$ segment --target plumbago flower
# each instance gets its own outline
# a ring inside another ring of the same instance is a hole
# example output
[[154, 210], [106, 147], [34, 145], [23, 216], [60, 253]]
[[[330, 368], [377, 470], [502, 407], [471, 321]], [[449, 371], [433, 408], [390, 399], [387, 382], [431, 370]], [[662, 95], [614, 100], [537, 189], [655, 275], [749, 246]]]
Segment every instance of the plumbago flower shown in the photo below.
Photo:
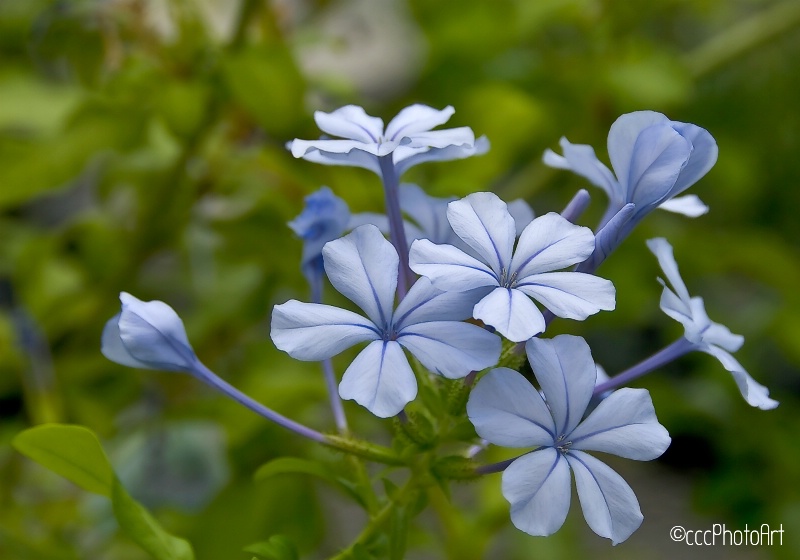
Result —
[[323, 250], [324, 266], [331, 284], [366, 313], [366, 317], [330, 305], [303, 303], [294, 300], [275, 306], [272, 318], [271, 337], [277, 347], [298, 360], [315, 361], [329, 358], [360, 342], [369, 342], [348, 367], [339, 386], [340, 397], [358, 402], [380, 418], [398, 414], [406, 404], [416, 397], [417, 382], [402, 348], [416, 357], [425, 368], [448, 378], [458, 378], [498, 363], [501, 346], [500, 339], [482, 328], [462, 321], [470, 316], [474, 296], [469, 293], [446, 293], [436, 289], [425, 278], [417, 281], [393, 311], [393, 306], [398, 278], [399, 259], [396, 251], [374, 225], [364, 225], [342, 238], [327, 244]]
[[565, 137], [560, 142], [564, 155], [560, 156], [548, 149], [544, 154], [544, 162], [552, 167], [571, 170], [605, 191], [609, 198], [609, 206], [601, 223], [601, 227], [628, 203], [635, 203], [635, 210], [624, 228], [620, 230], [617, 243], [622, 240], [645, 215], [658, 207], [693, 217], [704, 214], [709, 209], [695, 196], [674, 198], [694, 184], [708, 172], [717, 160], [718, 150], [715, 140], [706, 130], [693, 124], [671, 121], [663, 114], [651, 111], [640, 111], [620, 116], [611, 127], [608, 136], [608, 152], [615, 174], [598, 160], [591, 146], [570, 143]]
[[434, 127], [444, 124], [455, 111], [450, 105], [440, 111], [421, 104], [416, 104], [405, 108], [384, 128], [383, 119], [370, 116], [360, 106], [348, 105], [329, 113], [318, 111], [314, 113], [315, 120], [321, 131], [341, 139], [300, 140], [296, 139], [287, 144], [294, 157], [325, 164], [362, 167], [382, 175], [380, 159], [389, 156], [397, 177], [413, 166], [426, 161], [444, 161], [464, 158], [484, 153], [490, 148], [486, 137], [475, 139], [473, 131], [468, 127], [462, 127], [432, 131]]
[[672, 246], [663, 238], [647, 240], [648, 248], [653, 252], [673, 290], [669, 288], [663, 280], [658, 279], [664, 286], [660, 306], [666, 314], [682, 324], [685, 329], [684, 337], [687, 342], [686, 351], [696, 350], [707, 353], [717, 358], [732, 375], [742, 395], [750, 405], [764, 410], [776, 408], [779, 403], [769, 397], [769, 390], [754, 380], [743, 367], [730, 353], [738, 350], [744, 342], [744, 336], [732, 334], [728, 328], [709, 319], [701, 297], [691, 297], [680, 275], [677, 264], [674, 258]]
[[467, 413], [479, 436], [497, 445], [514, 448], [537, 447], [534, 451], [515, 459], [502, 473], [502, 493], [511, 505], [511, 520], [518, 529], [535, 536], [545, 536], [555, 533], [563, 524], [569, 511], [571, 490], [570, 470], [574, 473], [579, 497], [585, 518], [592, 530], [616, 544], [625, 540], [638, 528], [643, 519], [636, 496], [620, 475], [585, 451], [598, 451], [636, 460], [651, 460], [660, 456], [670, 444], [670, 438], [665, 428], [658, 422], [649, 393], [644, 389], [623, 388], [613, 392], [582, 421], [594, 390], [597, 372], [589, 347], [581, 337], [562, 335], [549, 340], [533, 338], [526, 343], [527, 355], [545, 398], [519, 373], [507, 368], [496, 368], [481, 378], [471, 393], [467, 406]]
[[475, 258], [450, 245], [437, 245], [427, 240], [415, 240], [410, 249], [410, 267], [417, 273], [430, 279], [435, 287], [447, 291], [464, 291], [479, 288], [495, 288], [474, 305], [473, 316], [492, 326], [505, 337], [516, 342], [524, 341], [544, 331], [546, 324], [542, 314], [530, 298], [536, 299], [557, 316], [581, 320], [601, 310], [613, 310], [615, 305], [615, 289], [610, 281], [588, 274], [573, 272], [553, 272], [583, 261], [594, 251], [595, 243], [594, 236], [588, 228], [575, 225], [553, 212], [534, 219], [522, 232], [515, 250], [515, 221], [504, 202], [492, 193], [474, 193], [461, 200], [449, 203], [447, 214], [452, 229], [481, 259]]

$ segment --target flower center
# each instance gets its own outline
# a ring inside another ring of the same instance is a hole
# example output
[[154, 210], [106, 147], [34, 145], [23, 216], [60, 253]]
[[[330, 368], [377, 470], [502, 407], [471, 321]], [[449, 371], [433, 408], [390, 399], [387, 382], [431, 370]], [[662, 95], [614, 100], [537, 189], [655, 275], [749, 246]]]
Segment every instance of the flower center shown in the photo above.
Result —
[[555, 441], [554, 447], [563, 454], [566, 454], [569, 450], [573, 442], [569, 440], [565, 441], [566, 435], [561, 434]]
[[514, 285], [517, 279], [517, 271], [510, 273], [510, 271], [505, 268], [502, 268], [500, 276], [499, 283], [501, 287], [510, 288], [514, 288]]

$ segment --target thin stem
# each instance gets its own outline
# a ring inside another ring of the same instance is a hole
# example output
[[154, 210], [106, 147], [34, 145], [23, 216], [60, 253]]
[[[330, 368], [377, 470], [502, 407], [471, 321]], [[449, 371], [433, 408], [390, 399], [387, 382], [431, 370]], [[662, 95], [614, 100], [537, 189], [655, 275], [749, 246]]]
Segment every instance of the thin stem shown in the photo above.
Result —
[[200, 362], [198, 363], [195, 376], [202, 381], [265, 418], [276, 423], [297, 434], [322, 444], [331, 445], [328, 437], [321, 433], [286, 417], [261, 404], [243, 393], [219, 377]]
[[508, 466], [518, 458], [522, 456], [521, 454], [520, 456], [496, 463], [489, 464], [480, 466], [475, 469], [475, 472], [480, 475], [490, 474], [504, 471]]
[[561, 213], [561, 216], [574, 224], [580, 216], [587, 208], [591, 200], [591, 198], [587, 190], [581, 188], [573, 197]]
[[[341, 399], [338, 393], [338, 387], [331, 359], [329, 358], [322, 361], [321, 363], [332, 412], [339, 433], [346, 434], [349, 432], [348, 424]], [[323, 274], [319, 272], [308, 278], [311, 285], [312, 299], [313, 303], [322, 303], [323, 283]]]
[[617, 375], [611, 378], [607, 381], [596, 386], [593, 393], [595, 397], [606, 391], [619, 387], [673, 361], [678, 358], [692, 351], [696, 348], [695, 344], [683, 337], [677, 340], [648, 358]]
[[399, 254], [400, 268], [398, 280], [398, 300], [402, 300], [413, 281], [414, 277], [409, 265], [409, 253], [399, 199], [399, 180], [393, 162], [392, 153], [378, 158], [380, 167], [384, 190], [386, 211], [390, 228], [390, 240]]

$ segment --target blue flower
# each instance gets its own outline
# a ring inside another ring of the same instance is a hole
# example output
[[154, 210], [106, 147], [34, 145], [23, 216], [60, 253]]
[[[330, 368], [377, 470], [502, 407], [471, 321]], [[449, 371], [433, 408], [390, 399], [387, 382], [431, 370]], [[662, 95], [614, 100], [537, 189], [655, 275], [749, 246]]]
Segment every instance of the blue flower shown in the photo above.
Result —
[[533, 338], [525, 344], [528, 357], [545, 398], [520, 374], [508, 368], [493, 369], [479, 380], [469, 397], [467, 413], [479, 436], [497, 445], [514, 448], [537, 447], [534, 451], [515, 459], [503, 472], [502, 493], [511, 505], [511, 519], [516, 527], [531, 535], [546, 536], [556, 532], [563, 524], [569, 511], [571, 490], [570, 469], [574, 474], [584, 517], [592, 530], [616, 544], [625, 540], [639, 527], [643, 518], [635, 494], [622, 477], [605, 464], [584, 452], [598, 451], [636, 460], [652, 460], [661, 455], [671, 442], [667, 431], [657, 420], [649, 392], [643, 389], [623, 388], [614, 392], [604, 400], [581, 422], [594, 391], [597, 371], [588, 346], [581, 337], [562, 335], [550, 340]]
[[506, 204], [492, 193], [474, 193], [461, 200], [449, 203], [447, 214], [452, 230], [481, 258], [476, 258], [450, 245], [437, 245], [427, 240], [415, 240], [410, 249], [410, 266], [416, 273], [429, 278], [435, 287], [447, 291], [464, 291], [479, 288], [495, 288], [474, 306], [473, 316], [492, 326], [505, 337], [516, 342], [524, 341], [544, 331], [546, 325], [543, 315], [529, 297], [540, 302], [557, 316], [581, 320], [601, 310], [612, 310], [615, 305], [615, 289], [610, 281], [588, 274], [573, 272], [553, 272], [583, 261], [594, 251], [595, 243], [594, 236], [588, 228], [576, 226], [554, 212], [535, 219], [525, 227], [514, 250], [516, 226]]
[[600, 227], [629, 202], [637, 205], [626, 229], [620, 232], [622, 238], [647, 214], [657, 207], [695, 217], [709, 210], [696, 196], [674, 198], [703, 177], [716, 162], [718, 150], [715, 140], [706, 130], [695, 125], [670, 120], [663, 114], [650, 111], [640, 111], [620, 116], [611, 127], [608, 137], [608, 153], [616, 176], [598, 160], [592, 147], [587, 145], [571, 144], [565, 137], [560, 140], [564, 155], [560, 156], [548, 149], [544, 155], [544, 162], [552, 167], [571, 170], [605, 191], [609, 198], [609, 206]]
[[316, 123], [323, 132], [342, 139], [323, 139], [311, 141], [296, 139], [286, 145], [294, 156], [318, 163], [362, 167], [382, 175], [378, 158], [391, 155], [397, 177], [411, 167], [426, 161], [444, 161], [464, 158], [484, 153], [488, 150], [488, 140], [484, 137], [475, 140], [473, 132], [468, 126], [434, 131], [430, 129], [445, 123], [455, 111], [451, 106], [438, 110], [418, 103], [405, 108], [384, 128], [382, 119], [370, 116], [361, 107], [348, 105], [329, 113], [316, 111], [314, 115]]
[[121, 292], [120, 297], [122, 305], [121, 311], [106, 323], [102, 334], [101, 351], [106, 358], [122, 365], [136, 368], [195, 373], [201, 365], [188, 340], [183, 323], [180, 318], [170, 306], [160, 301], [144, 302], [125, 292]]
[[324, 186], [306, 197], [303, 212], [287, 224], [303, 241], [303, 250], [301, 262], [301, 267], [307, 277], [311, 278], [322, 273], [322, 249], [326, 243], [342, 236], [347, 228], [351, 218], [349, 208], [346, 202], [334, 194], [328, 187]]
[[315, 361], [329, 358], [358, 343], [369, 342], [348, 367], [339, 386], [340, 397], [358, 402], [380, 418], [398, 414], [406, 404], [416, 397], [417, 382], [402, 348], [407, 350], [429, 370], [449, 378], [460, 378], [475, 370], [480, 370], [498, 363], [501, 346], [500, 338], [477, 326], [460, 321], [469, 317], [474, 296], [470, 294], [446, 293], [436, 289], [425, 279], [418, 279], [394, 311], [393, 306], [398, 278], [399, 259], [396, 251], [374, 225], [364, 225], [342, 238], [327, 244], [323, 251], [325, 269], [331, 283], [337, 290], [361, 308], [366, 316], [328, 305], [298, 302], [294, 300], [275, 306], [272, 318], [271, 337], [277, 347], [298, 360]]
[[661, 298], [660, 307], [666, 314], [682, 324], [685, 330], [684, 337], [693, 345], [693, 349], [707, 353], [717, 358], [732, 375], [742, 395], [750, 405], [764, 410], [776, 408], [779, 403], [769, 397], [769, 390], [754, 380], [743, 367], [730, 353], [738, 350], [744, 342], [744, 336], [732, 334], [728, 328], [710, 320], [705, 310], [703, 299], [699, 297], [691, 297], [680, 275], [677, 264], [674, 258], [672, 246], [663, 238], [647, 240], [647, 245], [656, 257], [666, 277], [673, 289], [669, 288], [663, 280], [659, 279], [664, 287]]

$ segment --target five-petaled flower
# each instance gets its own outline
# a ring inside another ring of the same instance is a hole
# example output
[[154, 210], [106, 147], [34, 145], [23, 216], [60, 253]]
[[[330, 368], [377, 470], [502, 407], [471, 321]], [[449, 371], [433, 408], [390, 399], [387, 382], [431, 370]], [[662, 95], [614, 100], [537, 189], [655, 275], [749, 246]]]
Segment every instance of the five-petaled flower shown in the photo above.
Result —
[[636, 460], [651, 460], [660, 456], [670, 444], [670, 438], [665, 428], [658, 422], [649, 393], [644, 389], [625, 388], [617, 390], [605, 399], [582, 421], [594, 390], [597, 372], [588, 345], [581, 337], [562, 335], [551, 339], [530, 339], [525, 346], [529, 360], [544, 397], [518, 372], [505, 368], [494, 369], [481, 378], [469, 397], [467, 413], [479, 436], [496, 445], [515, 448], [538, 447], [533, 451], [515, 459], [502, 473], [502, 493], [511, 505], [511, 520], [518, 529], [535, 536], [546, 536], [555, 532], [563, 525], [569, 509], [571, 492], [570, 469], [574, 474], [584, 517], [592, 530], [616, 544], [625, 540], [638, 528], [643, 519], [638, 502], [632, 490], [619, 474], [584, 451], [598, 451]]
[[629, 202], [635, 204], [635, 210], [631, 218], [619, 232], [618, 241], [625, 237], [644, 216], [657, 207], [695, 217], [709, 210], [696, 196], [674, 198], [704, 176], [716, 162], [718, 150], [715, 140], [706, 130], [693, 124], [671, 121], [663, 114], [651, 111], [640, 111], [623, 115], [611, 126], [608, 136], [608, 153], [615, 175], [598, 159], [590, 145], [571, 144], [565, 137], [560, 142], [564, 155], [560, 156], [548, 149], [544, 155], [544, 162], [553, 167], [570, 170], [582, 176], [605, 191], [609, 198], [609, 206], [601, 223], [601, 227]]
[[444, 161], [464, 158], [485, 153], [489, 146], [486, 137], [475, 139], [473, 131], [467, 127], [431, 131], [434, 127], [444, 124], [455, 111], [450, 105], [440, 111], [420, 103], [404, 108], [385, 128], [382, 119], [370, 116], [360, 106], [348, 105], [329, 113], [315, 111], [314, 118], [321, 131], [341, 139], [302, 140], [296, 139], [286, 144], [294, 156], [318, 163], [362, 167], [382, 175], [379, 158], [389, 157], [398, 178], [409, 168], [425, 161]]
[[728, 328], [709, 319], [701, 297], [691, 297], [680, 275], [673, 253], [673, 247], [663, 238], [647, 240], [647, 245], [657, 258], [662, 269], [673, 290], [669, 288], [663, 280], [659, 279], [664, 287], [660, 304], [661, 308], [666, 314], [682, 324], [685, 330], [684, 338], [690, 343], [688, 350], [702, 351], [716, 357], [732, 375], [742, 395], [750, 405], [764, 410], [776, 408], [779, 403], [769, 397], [769, 390], [754, 380], [743, 367], [730, 353], [737, 351], [742, 345], [745, 339], [740, 335], [732, 334]]
[[354, 400], [381, 418], [398, 414], [417, 395], [416, 379], [402, 348], [407, 350], [429, 370], [449, 378], [462, 378], [470, 372], [496, 365], [501, 349], [500, 339], [482, 328], [462, 321], [470, 316], [474, 296], [468, 293], [447, 293], [434, 288], [427, 279], [419, 279], [393, 311], [393, 306], [397, 287], [399, 259], [396, 251], [374, 225], [363, 225], [344, 237], [328, 243], [323, 250], [324, 266], [331, 284], [364, 311], [367, 317], [329, 305], [298, 302], [294, 300], [275, 306], [272, 318], [271, 336], [276, 346], [296, 359], [314, 361], [329, 358], [360, 342], [369, 342], [345, 371], [338, 390], [342, 398]]
[[588, 228], [575, 225], [553, 212], [535, 219], [524, 228], [514, 249], [516, 225], [505, 203], [492, 193], [473, 193], [462, 200], [449, 203], [447, 214], [452, 229], [481, 259], [473, 257], [450, 245], [437, 245], [427, 240], [415, 240], [410, 249], [410, 267], [417, 273], [429, 278], [435, 287], [448, 291], [464, 291], [479, 288], [494, 288], [491, 292], [475, 304], [472, 316], [492, 326], [505, 337], [516, 342], [524, 341], [544, 331], [546, 323], [542, 314], [530, 298], [536, 299], [557, 316], [581, 320], [601, 310], [612, 310], [615, 305], [615, 289], [610, 281], [588, 274], [573, 272], [553, 272], [581, 262], [591, 255], [595, 246], [594, 236]]

